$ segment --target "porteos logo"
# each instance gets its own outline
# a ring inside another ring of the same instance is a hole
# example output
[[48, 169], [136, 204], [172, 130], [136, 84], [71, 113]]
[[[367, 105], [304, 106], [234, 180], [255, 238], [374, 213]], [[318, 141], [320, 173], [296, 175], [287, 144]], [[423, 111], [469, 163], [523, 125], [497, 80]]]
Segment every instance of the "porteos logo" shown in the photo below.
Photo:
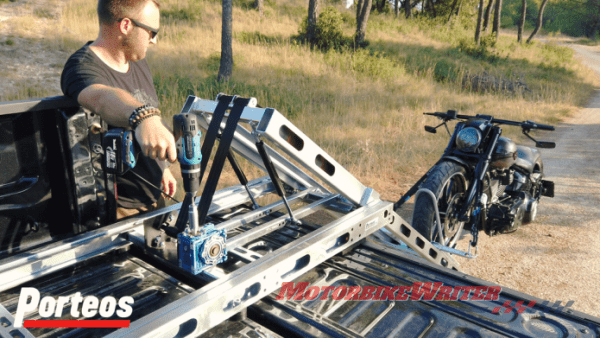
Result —
[[19, 299], [15, 318], [14, 327], [128, 327], [130, 320], [124, 320], [23, 320], [25, 315], [37, 310], [40, 316], [44, 318], [54, 317], [58, 318], [62, 317], [64, 306], [70, 303], [70, 315], [74, 318], [79, 318], [81, 314], [85, 318], [90, 318], [94, 317], [98, 314], [104, 318], [110, 318], [116, 313], [119, 318], [128, 318], [132, 313], [133, 297], [129, 296], [122, 297], [117, 301], [114, 297], [110, 296], [105, 297], [100, 300], [96, 297], [90, 295], [83, 298], [79, 291], [72, 296], [60, 296], [56, 299], [51, 296], [46, 296], [40, 299], [40, 292], [35, 288], [22, 288]]

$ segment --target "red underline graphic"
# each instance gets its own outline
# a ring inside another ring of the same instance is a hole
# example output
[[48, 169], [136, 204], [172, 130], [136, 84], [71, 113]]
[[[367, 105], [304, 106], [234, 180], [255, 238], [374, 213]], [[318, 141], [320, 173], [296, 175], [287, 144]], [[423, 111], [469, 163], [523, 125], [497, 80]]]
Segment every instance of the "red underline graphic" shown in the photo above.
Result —
[[25, 320], [22, 327], [29, 328], [122, 328], [129, 327], [130, 323], [130, 320]]

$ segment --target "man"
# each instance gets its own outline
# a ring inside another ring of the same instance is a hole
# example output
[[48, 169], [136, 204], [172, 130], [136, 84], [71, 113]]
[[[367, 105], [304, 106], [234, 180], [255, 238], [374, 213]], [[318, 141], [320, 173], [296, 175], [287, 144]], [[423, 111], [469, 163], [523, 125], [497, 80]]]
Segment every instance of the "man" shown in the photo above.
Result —
[[[100, 23], [99, 35], [95, 41], [90, 41], [70, 57], [65, 66], [61, 78], [61, 86], [64, 94], [74, 98], [84, 107], [99, 114], [112, 127], [132, 128], [143, 153], [133, 170], [157, 186], [162, 184], [164, 192], [171, 196], [175, 193], [176, 182], [168, 168], [167, 161], [176, 162], [176, 148], [173, 135], [169, 129], [163, 122], [158, 109], [158, 99], [152, 80], [151, 72], [145, 59], [147, 48], [156, 43], [160, 24], [159, 3], [155, 0], [99, 0], [97, 10]], [[117, 179], [118, 210], [117, 219], [156, 208], [161, 193], [129, 172]]]

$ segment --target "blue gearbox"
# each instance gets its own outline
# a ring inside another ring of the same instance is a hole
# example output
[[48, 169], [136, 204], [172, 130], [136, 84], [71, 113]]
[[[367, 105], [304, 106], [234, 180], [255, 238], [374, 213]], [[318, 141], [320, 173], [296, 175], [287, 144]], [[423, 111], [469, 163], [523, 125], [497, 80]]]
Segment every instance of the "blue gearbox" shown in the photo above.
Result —
[[200, 231], [198, 235], [193, 235], [186, 231], [178, 234], [178, 254], [179, 266], [185, 270], [195, 275], [199, 274], [202, 270], [208, 266], [212, 266], [223, 262], [227, 260], [226, 237], [226, 232], [224, 229], [216, 230], [213, 224], [207, 223]]

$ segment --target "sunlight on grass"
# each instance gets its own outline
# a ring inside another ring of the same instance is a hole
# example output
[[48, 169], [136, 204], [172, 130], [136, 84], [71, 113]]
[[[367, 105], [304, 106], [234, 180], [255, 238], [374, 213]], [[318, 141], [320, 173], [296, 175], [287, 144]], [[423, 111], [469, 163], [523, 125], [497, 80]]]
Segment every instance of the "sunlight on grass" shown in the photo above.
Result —
[[[518, 44], [511, 36], [501, 36], [496, 46], [470, 54], [459, 47], [473, 40], [471, 31], [420, 20], [393, 19], [393, 15], [372, 15], [367, 34], [370, 43], [367, 49], [355, 51], [351, 48], [321, 52], [300, 44], [294, 39], [301, 21], [306, 14], [305, 1], [266, 2], [264, 19], [248, 3], [234, 2], [234, 72], [231, 81], [222, 84], [216, 81], [220, 58], [221, 4], [215, 1], [162, 0], [159, 44], [149, 50], [148, 58], [166, 120], [179, 111], [188, 94], [213, 99], [218, 92], [257, 97], [260, 105], [276, 108], [362, 181], [380, 192], [384, 198], [395, 199], [435, 162], [445, 147], [448, 139], [442, 131], [434, 136], [423, 131], [424, 125], [436, 125], [438, 120], [423, 116], [423, 112], [457, 110], [464, 114], [488, 114], [503, 118], [521, 120], [531, 119], [544, 123], [554, 123], [577, 110], [598, 83], [593, 74], [574, 61], [571, 50], [554, 44], [544, 45], [538, 42], [531, 45]], [[94, 3], [83, 0], [71, 0], [64, 11], [55, 44], [59, 48], [74, 51], [87, 41], [96, 38], [98, 27]], [[480, 74], [485, 71], [500, 78], [521, 78], [532, 92], [520, 93], [494, 92], [478, 93], [462, 88], [465, 74]], [[349, 37], [354, 31], [354, 11], [338, 7], [344, 21], [343, 33]], [[504, 129], [509, 137], [519, 137], [519, 130]]]

